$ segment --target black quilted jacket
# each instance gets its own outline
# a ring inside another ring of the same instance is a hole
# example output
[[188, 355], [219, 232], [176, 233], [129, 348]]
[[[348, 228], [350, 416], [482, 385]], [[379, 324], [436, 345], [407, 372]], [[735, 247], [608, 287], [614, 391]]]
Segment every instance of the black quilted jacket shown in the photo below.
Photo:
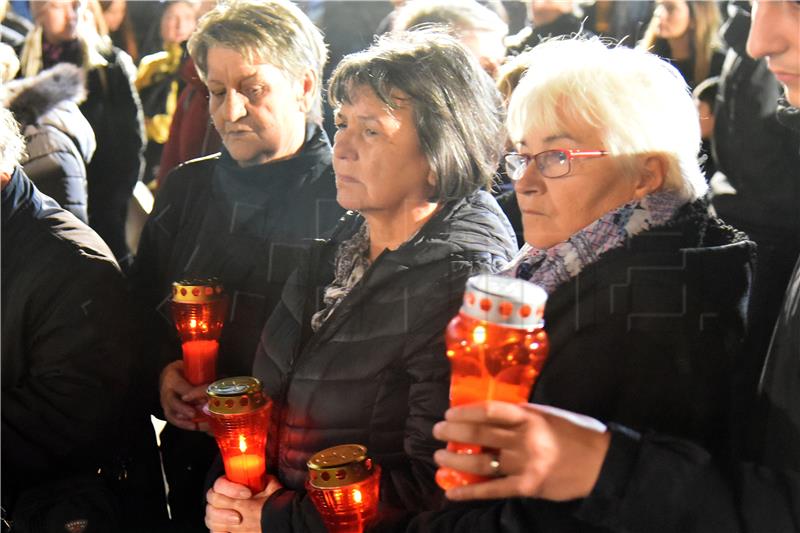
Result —
[[364, 221], [356, 214], [348, 214], [333, 238], [312, 250], [310, 261], [288, 281], [280, 303], [263, 331], [253, 370], [276, 402], [271, 432], [269, 457], [272, 469], [286, 489], [266, 502], [261, 520], [268, 531], [325, 531], [303, 489], [307, 459], [315, 452], [336, 444], [359, 443], [366, 445], [371, 456], [382, 466], [381, 497], [385, 517], [394, 512], [417, 511], [432, 507], [441, 495], [434, 482], [433, 451], [441, 446], [431, 436], [431, 429], [447, 409], [450, 372], [442, 334], [448, 321], [457, 313], [467, 278], [473, 274], [501, 269], [516, 252], [516, 244], [506, 218], [490, 194], [482, 191], [447, 205], [430, 220], [416, 236], [396, 250], [383, 252], [316, 334], [310, 331], [310, 315], [320, 308], [322, 292], [333, 276], [333, 260], [338, 243], [352, 235]]

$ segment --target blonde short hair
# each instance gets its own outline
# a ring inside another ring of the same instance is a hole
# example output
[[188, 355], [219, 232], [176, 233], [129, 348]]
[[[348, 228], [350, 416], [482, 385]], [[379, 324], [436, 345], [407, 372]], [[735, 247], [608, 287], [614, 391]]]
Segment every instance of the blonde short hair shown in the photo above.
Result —
[[230, 0], [220, 4], [201, 18], [197, 28], [188, 42], [188, 50], [194, 61], [201, 78], [205, 81], [208, 71], [207, 58], [208, 50], [215, 45], [236, 51], [250, 61], [264, 60], [280, 68], [290, 80], [301, 82], [307, 69], [311, 68], [316, 75], [314, 91], [314, 100], [308, 114], [309, 120], [320, 124], [322, 117], [321, 85], [323, 69], [327, 59], [327, 49], [320, 31], [300, 9], [287, 0]]
[[25, 155], [25, 138], [20, 134], [19, 125], [10, 111], [3, 106], [0, 109], [0, 172], [11, 174], [16, 166], [17, 167]]
[[653, 54], [620, 46], [608, 48], [599, 38], [585, 39], [552, 39], [534, 48], [528, 57], [528, 71], [512, 95], [509, 105], [507, 125], [512, 141], [518, 142], [533, 128], [558, 131], [572, 124], [585, 124], [596, 129], [604, 143], [603, 149], [620, 158], [622, 175], [635, 176], [641, 171], [642, 154], [662, 154], [668, 162], [662, 190], [672, 190], [688, 201], [701, 197], [707, 192], [707, 185], [698, 163], [698, 152], [701, 145], [698, 114], [685, 81], [676, 69]]

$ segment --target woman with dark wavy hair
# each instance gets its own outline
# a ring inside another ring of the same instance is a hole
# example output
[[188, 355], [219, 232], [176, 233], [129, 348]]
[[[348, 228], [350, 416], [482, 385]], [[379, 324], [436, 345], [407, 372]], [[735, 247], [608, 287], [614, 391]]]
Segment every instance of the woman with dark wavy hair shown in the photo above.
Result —
[[377, 527], [384, 527], [389, 519], [432, 508], [442, 494], [434, 482], [432, 426], [448, 406], [449, 368], [443, 337], [446, 324], [458, 310], [467, 278], [475, 273], [496, 271], [510, 260], [516, 248], [508, 222], [487, 190], [503, 148], [502, 106], [492, 81], [472, 55], [450, 36], [430, 31], [402, 33], [385, 37], [368, 50], [346, 57], [335, 71], [328, 88], [337, 123], [333, 160], [339, 205], [349, 210], [332, 238], [315, 246], [304, 266], [288, 282], [279, 305], [264, 328], [253, 369], [275, 402], [270, 439], [270, 483], [265, 491], [251, 496], [246, 488], [219, 477], [209, 493], [206, 524], [212, 530], [236, 527], [246, 530], [326, 531], [304, 488], [310, 455], [337, 444], [362, 443], [382, 469], [381, 488], [382, 509]]

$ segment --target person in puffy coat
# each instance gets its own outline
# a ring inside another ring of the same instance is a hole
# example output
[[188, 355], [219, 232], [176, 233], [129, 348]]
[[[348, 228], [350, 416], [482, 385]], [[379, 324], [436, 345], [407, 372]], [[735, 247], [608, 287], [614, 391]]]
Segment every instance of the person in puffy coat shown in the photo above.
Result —
[[272, 477], [266, 490], [247, 499], [236, 495], [245, 488], [220, 476], [209, 493], [206, 525], [213, 530], [229, 528], [235, 521], [244, 530], [325, 532], [325, 527], [305, 491], [306, 461], [317, 451], [337, 444], [362, 443], [381, 468], [381, 510], [375, 527], [382, 531], [403, 515], [435, 507], [442, 494], [434, 482], [432, 425], [448, 406], [450, 371], [444, 343], [444, 328], [460, 307], [467, 278], [476, 273], [497, 271], [509, 261], [517, 249], [510, 225], [487, 189], [505, 143], [499, 95], [476, 59], [452, 37], [434, 32], [409, 32], [387, 35], [366, 51], [348, 56], [335, 70], [329, 86], [330, 101], [337, 110], [334, 161], [339, 205], [351, 209], [331, 239], [316, 244], [305, 263], [286, 284], [280, 303], [264, 328], [252, 371], [275, 402], [268, 455]]
[[83, 222], [88, 224], [86, 166], [90, 162], [96, 146], [93, 130], [78, 106], [86, 98], [85, 73], [78, 67], [64, 63], [44, 71], [33, 77], [9, 83], [2, 87], [4, 104], [20, 123], [26, 142], [27, 155], [22, 161], [22, 167], [40, 191], [53, 199]]
[[138, 95], [134, 87], [135, 69], [130, 56], [101, 39], [94, 28], [84, 20], [85, 2], [48, 1], [30, 3], [36, 26], [27, 36], [20, 58], [22, 77], [30, 77], [59, 63], [69, 63], [79, 66], [87, 73], [87, 97], [80, 107], [81, 111], [91, 125], [97, 141], [97, 149], [87, 169], [89, 224], [109, 246], [125, 271], [133, 259], [126, 243], [125, 228], [128, 206], [134, 186], [140, 176], [141, 154], [144, 144], [142, 113]]

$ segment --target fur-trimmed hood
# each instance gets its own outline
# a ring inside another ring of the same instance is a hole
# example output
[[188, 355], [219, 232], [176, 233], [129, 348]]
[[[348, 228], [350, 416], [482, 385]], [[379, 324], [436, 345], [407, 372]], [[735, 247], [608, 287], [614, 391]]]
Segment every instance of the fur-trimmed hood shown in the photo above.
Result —
[[77, 107], [87, 98], [86, 73], [79, 67], [66, 63], [62, 63], [42, 72], [35, 76], [11, 82], [0, 87], [0, 102], [12, 112], [25, 133], [27, 126], [52, 126], [72, 138], [86, 162], [90, 160], [96, 146], [96, 141], [90, 124]]

